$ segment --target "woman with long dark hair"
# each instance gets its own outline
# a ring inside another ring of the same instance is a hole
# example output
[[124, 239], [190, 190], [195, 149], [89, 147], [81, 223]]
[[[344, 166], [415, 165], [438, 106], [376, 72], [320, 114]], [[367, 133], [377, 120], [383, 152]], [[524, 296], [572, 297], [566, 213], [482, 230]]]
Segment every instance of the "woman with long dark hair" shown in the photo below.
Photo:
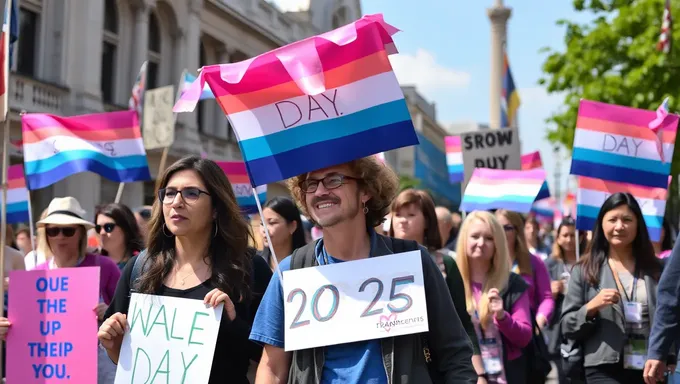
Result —
[[661, 265], [654, 252], [640, 207], [635, 198], [630, 193], [616, 193], [609, 197], [601, 207], [593, 232], [593, 236], [586, 253], [572, 270], [564, 303], [560, 325], [563, 336], [580, 344], [584, 356], [583, 365], [587, 382], [628, 383], [644, 383], [642, 372], [646, 357], [646, 345], [656, 305], [656, 293], [658, 280], [661, 272]]
[[[286, 197], [274, 197], [266, 202], [263, 208], [263, 224], [259, 227], [263, 241], [264, 249], [258, 253], [268, 264], [273, 271], [279, 262], [291, 254], [294, 250], [303, 246], [306, 244], [304, 229], [299, 209], [291, 199]], [[277, 260], [273, 259], [269, 246], [264, 227], [266, 224], [267, 228]]]
[[[251, 323], [258, 306], [253, 304], [254, 297], [262, 295], [272, 274], [262, 259], [254, 256], [254, 251], [247, 246], [252, 234], [248, 224], [242, 215], [231, 185], [220, 167], [212, 161], [193, 156], [181, 159], [166, 169], [162, 176], [149, 227], [148, 250], [130, 260], [124, 270], [113, 301], [106, 314], [107, 319], [99, 329], [99, 339], [113, 361], [118, 362], [123, 337], [128, 323], [126, 318], [132, 289], [140, 293], [200, 300], [213, 308], [223, 302], [224, 308], [212, 364], [209, 383], [248, 383], [246, 376], [250, 359], [258, 360], [262, 348], [248, 340]], [[142, 267], [140, 274], [133, 284], [132, 273], [138, 257]]]
[[100, 239], [102, 254], [112, 259], [118, 266], [122, 270], [130, 258], [136, 255], [144, 249], [144, 242], [134, 215], [130, 209], [125, 205], [116, 203], [112, 203], [97, 208], [95, 215], [95, 230]]

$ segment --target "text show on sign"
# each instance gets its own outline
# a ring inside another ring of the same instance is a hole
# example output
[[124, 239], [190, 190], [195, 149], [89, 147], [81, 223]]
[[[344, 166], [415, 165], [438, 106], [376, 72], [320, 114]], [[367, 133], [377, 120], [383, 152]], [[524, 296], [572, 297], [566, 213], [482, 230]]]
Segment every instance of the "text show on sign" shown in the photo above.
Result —
[[289, 351], [424, 332], [429, 331], [421, 256], [419, 250], [392, 255], [283, 272], [283, 282], [285, 313], [285, 350]]

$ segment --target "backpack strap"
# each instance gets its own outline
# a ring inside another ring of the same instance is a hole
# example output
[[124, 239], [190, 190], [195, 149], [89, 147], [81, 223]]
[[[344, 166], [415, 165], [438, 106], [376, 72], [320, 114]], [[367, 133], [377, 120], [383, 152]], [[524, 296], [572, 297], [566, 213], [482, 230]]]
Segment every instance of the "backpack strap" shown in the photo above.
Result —
[[291, 263], [290, 270], [312, 267], [318, 265], [315, 253], [315, 249], [318, 241], [309, 244], [301, 248], [297, 249], [292, 253], [291, 258]]
[[144, 269], [146, 262], [148, 259], [148, 253], [146, 249], [139, 253], [136, 257], [131, 274], [130, 279], [130, 286], [132, 291], [136, 291], [138, 288], [138, 281]]

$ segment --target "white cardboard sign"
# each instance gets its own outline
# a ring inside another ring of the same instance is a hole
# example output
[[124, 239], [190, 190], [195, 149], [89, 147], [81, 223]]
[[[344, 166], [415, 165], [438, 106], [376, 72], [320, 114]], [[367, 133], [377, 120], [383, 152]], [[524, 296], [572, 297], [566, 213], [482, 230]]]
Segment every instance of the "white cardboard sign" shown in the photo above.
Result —
[[464, 191], [471, 176], [475, 168], [503, 169], [508, 170], [521, 170], [521, 151], [519, 134], [516, 128], [493, 129], [495, 130], [485, 129], [461, 134], [461, 143], [465, 178], [462, 190]]
[[171, 85], [149, 90], [144, 93], [144, 103], [142, 127], [143, 135], [143, 140], [145, 149], [153, 149], [170, 147], [174, 141], [176, 116], [172, 110], [174, 103], [174, 86]]
[[187, 383], [198, 384], [208, 384], [219, 327], [223, 311], [223, 303], [215, 308], [207, 308], [202, 300], [197, 300], [132, 293], [128, 315], [128, 327], [123, 339], [115, 380], [115, 384], [142, 384], [158, 382], [177, 384]]
[[289, 351], [425, 332], [429, 331], [421, 256], [419, 250], [392, 255], [282, 272], [285, 313], [285, 350]]

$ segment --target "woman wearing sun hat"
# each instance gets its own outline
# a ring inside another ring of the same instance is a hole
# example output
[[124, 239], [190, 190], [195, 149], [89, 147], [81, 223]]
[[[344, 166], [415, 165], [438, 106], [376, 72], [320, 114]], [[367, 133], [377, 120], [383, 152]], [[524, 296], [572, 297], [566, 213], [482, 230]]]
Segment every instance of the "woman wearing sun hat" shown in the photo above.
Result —
[[[100, 267], [100, 303], [93, 309], [101, 322], [106, 310], [114, 295], [116, 286], [120, 276], [120, 271], [116, 264], [108, 258], [92, 253], [87, 253], [87, 231], [95, 227], [94, 224], [84, 219], [86, 212], [75, 198], [71, 197], [53, 198], [49, 205], [46, 216], [41, 220], [37, 222], [37, 227], [44, 230], [38, 231], [38, 242], [46, 245], [45, 252], [49, 254], [46, 262], [38, 265], [35, 270], [43, 270], [61, 268], [84, 267]], [[4, 339], [10, 327], [9, 321], [3, 317], [0, 321], [0, 338]], [[100, 352], [100, 376], [105, 371], [109, 371], [111, 367], [105, 364], [106, 353]], [[100, 382], [109, 383], [108, 379]]]

